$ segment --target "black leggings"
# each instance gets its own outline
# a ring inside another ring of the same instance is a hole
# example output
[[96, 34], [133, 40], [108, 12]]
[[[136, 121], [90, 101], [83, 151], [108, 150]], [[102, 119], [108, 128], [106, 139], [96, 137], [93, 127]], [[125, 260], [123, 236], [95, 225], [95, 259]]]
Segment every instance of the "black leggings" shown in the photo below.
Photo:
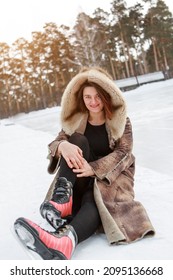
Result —
[[[90, 237], [97, 229], [101, 223], [101, 222], [97, 207], [95, 203], [93, 192], [93, 187], [94, 179], [91, 177], [86, 177], [78, 178], [74, 172], [68, 166], [66, 162], [63, 157], [61, 159], [59, 173], [59, 177], [64, 177], [68, 179], [73, 185], [73, 208], [72, 219], [69, 224], [72, 225], [75, 230], [78, 237], [78, 243]], [[83, 156], [88, 162], [97, 159], [90, 150], [89, 144], [87, 139], [83, 134], [75, 133], [70, 137], [69, 142], [74, 144], [78, 146], [83, 152]]]

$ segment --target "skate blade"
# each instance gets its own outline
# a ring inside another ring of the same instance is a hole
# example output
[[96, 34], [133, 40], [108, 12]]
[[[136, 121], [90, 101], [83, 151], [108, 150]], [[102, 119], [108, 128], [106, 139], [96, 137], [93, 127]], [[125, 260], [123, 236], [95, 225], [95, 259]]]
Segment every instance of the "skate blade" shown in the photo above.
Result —
[[[14, 226], [11, 227], [11, 231], [13, 235], [13, 236], [18, 244], [21, 248], [27, 258], [28, 260], [28, 258], [32, 260], [42, 260], [41, 256], [36, 252], [32, 250], [29, 249], [24, 242], [24, 239], [27, 238], [28, 242], [28, 246], [29, 245], [29, 241], [27, 236], [26, 236], [26, 232], [21, 236], [23, 236], [22, 239], [16, 231], [14, 227]], [[31, 247], [33, 246], [32, 242], [31, 241], [32, 246]], [[25, 238], [24, 237], [25, 234]]]
[[34, 255], [33, 252], [40, 257], [38, 258], [35, 257], [34, 259], [48, 260], [63, 260], [67, 258], [60, 252], [59, 251], [55, 252], [52, 250], [46, 247], [45, 245], [39, 238], [35, 233], [35, 229], [32, 228], [26, 221], [21, 218], [22, 220], [19, 221], [14, 224], [14, 228], [17, 235], [22, 244], [29, 250], [32, 255]]

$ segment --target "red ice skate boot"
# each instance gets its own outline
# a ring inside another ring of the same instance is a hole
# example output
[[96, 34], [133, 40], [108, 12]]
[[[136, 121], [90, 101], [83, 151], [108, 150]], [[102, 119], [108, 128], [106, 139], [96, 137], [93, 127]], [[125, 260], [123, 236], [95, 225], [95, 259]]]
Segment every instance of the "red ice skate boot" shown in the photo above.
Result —
[[24, 246], [38, 254], [42, 259], [47, 260], [66, 260], [70, 259], [77, 243], [77, 236], [72, 226], [66, 225], [60, 229], [53, 232], [49, 232], [43, 229], [39, 226], [33, 222], [27, 219], [23, 218], [18, 218], [14, 224], [14, 228], [17, 235]]
[[56, 229], [65, 224], [68, 218], [71, 216], [72, 212], [72, 183], [69, 181], [64, 177], [59, 177], [61, 178], [58, 178], [55, 184], [52, 196], [50, 200], [48, 201], [45, 200], [41, 205], [40, 210], [40, 212], [43, 218], [44, 218]]

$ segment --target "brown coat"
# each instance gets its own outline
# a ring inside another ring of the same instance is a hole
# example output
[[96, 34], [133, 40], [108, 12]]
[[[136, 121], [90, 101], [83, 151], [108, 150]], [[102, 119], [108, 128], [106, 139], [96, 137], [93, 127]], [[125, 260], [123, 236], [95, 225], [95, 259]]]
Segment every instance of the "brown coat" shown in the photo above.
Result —
[[97, 207], [101, 218], [104, 231], [110, 244], [115, 243], [129, 243], [142, 238], [147, 235], [153, 235], [155, 231], [143, 205], [139, 202], [134, 200], [134, 188], [135, 158], [132, 153], [133, 144], [132, 129], [130, 121], [126, 114], [126, 105], [121, 92], [110, 78], [96, 69], [80, 73], [69, 83], [63, 95], [61, 117], [62, 130], [54, 141], [49, 144], [49, 155], [50, 163], [48, 169], [49, 173], [53, 173], [57, 170], [59, 159], [54, 157], [60, 141], [64, 140], [68, 140], [69, 135], [75, 132], [84, 133], [86, 126], [88, 115], [80, 113], [75, 115], [71, 120], [66, 121], [66, 117], [75, 106], [75, 94], [83, 82], [87, 80], [92, 81], [102, 86], [110, 95], [113, 103], [116, 109], [111, 120], [106, 120], [106, 128], [108, 133], [109, 141], [112, 152], [106, 156], [90, 163], [95, 173], [94, 190], [94, 195]]

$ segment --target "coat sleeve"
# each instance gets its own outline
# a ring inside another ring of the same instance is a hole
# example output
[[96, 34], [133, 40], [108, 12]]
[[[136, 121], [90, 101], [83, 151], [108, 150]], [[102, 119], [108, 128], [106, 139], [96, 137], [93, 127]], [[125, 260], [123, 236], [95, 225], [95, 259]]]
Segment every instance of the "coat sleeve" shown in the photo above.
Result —
[[50, 161], [48, 167], [48, 171], [51, 175], [52, 174], [55, 172], [58, 165], [58, 164], [60, 157], [59, 158], [56, 154], [59, 144], [63, 141], [68, 141], [69, 137], [63, 130], [61, 130], [58, 135], [55, 139], [56, 140], [52, 141], [49, 145], [48, 143], [48, 149], [49, 153], [47, 157]]
[[127, 119], [123, 135], [122, 136], [117, 142], [117, 144], [114, 150], [110, 154], [90, 163], [91, 166], [95, 174], [98, 179], [103, 180], [108, 184], [108, 185], [112, 183], [112, 181], [116, 179], [121, 173], [123, 171], [131, 165], [134, 161], [134, 157], [132, 154], [133, 140], [131, 123], [129, 118], [127, 118]]

